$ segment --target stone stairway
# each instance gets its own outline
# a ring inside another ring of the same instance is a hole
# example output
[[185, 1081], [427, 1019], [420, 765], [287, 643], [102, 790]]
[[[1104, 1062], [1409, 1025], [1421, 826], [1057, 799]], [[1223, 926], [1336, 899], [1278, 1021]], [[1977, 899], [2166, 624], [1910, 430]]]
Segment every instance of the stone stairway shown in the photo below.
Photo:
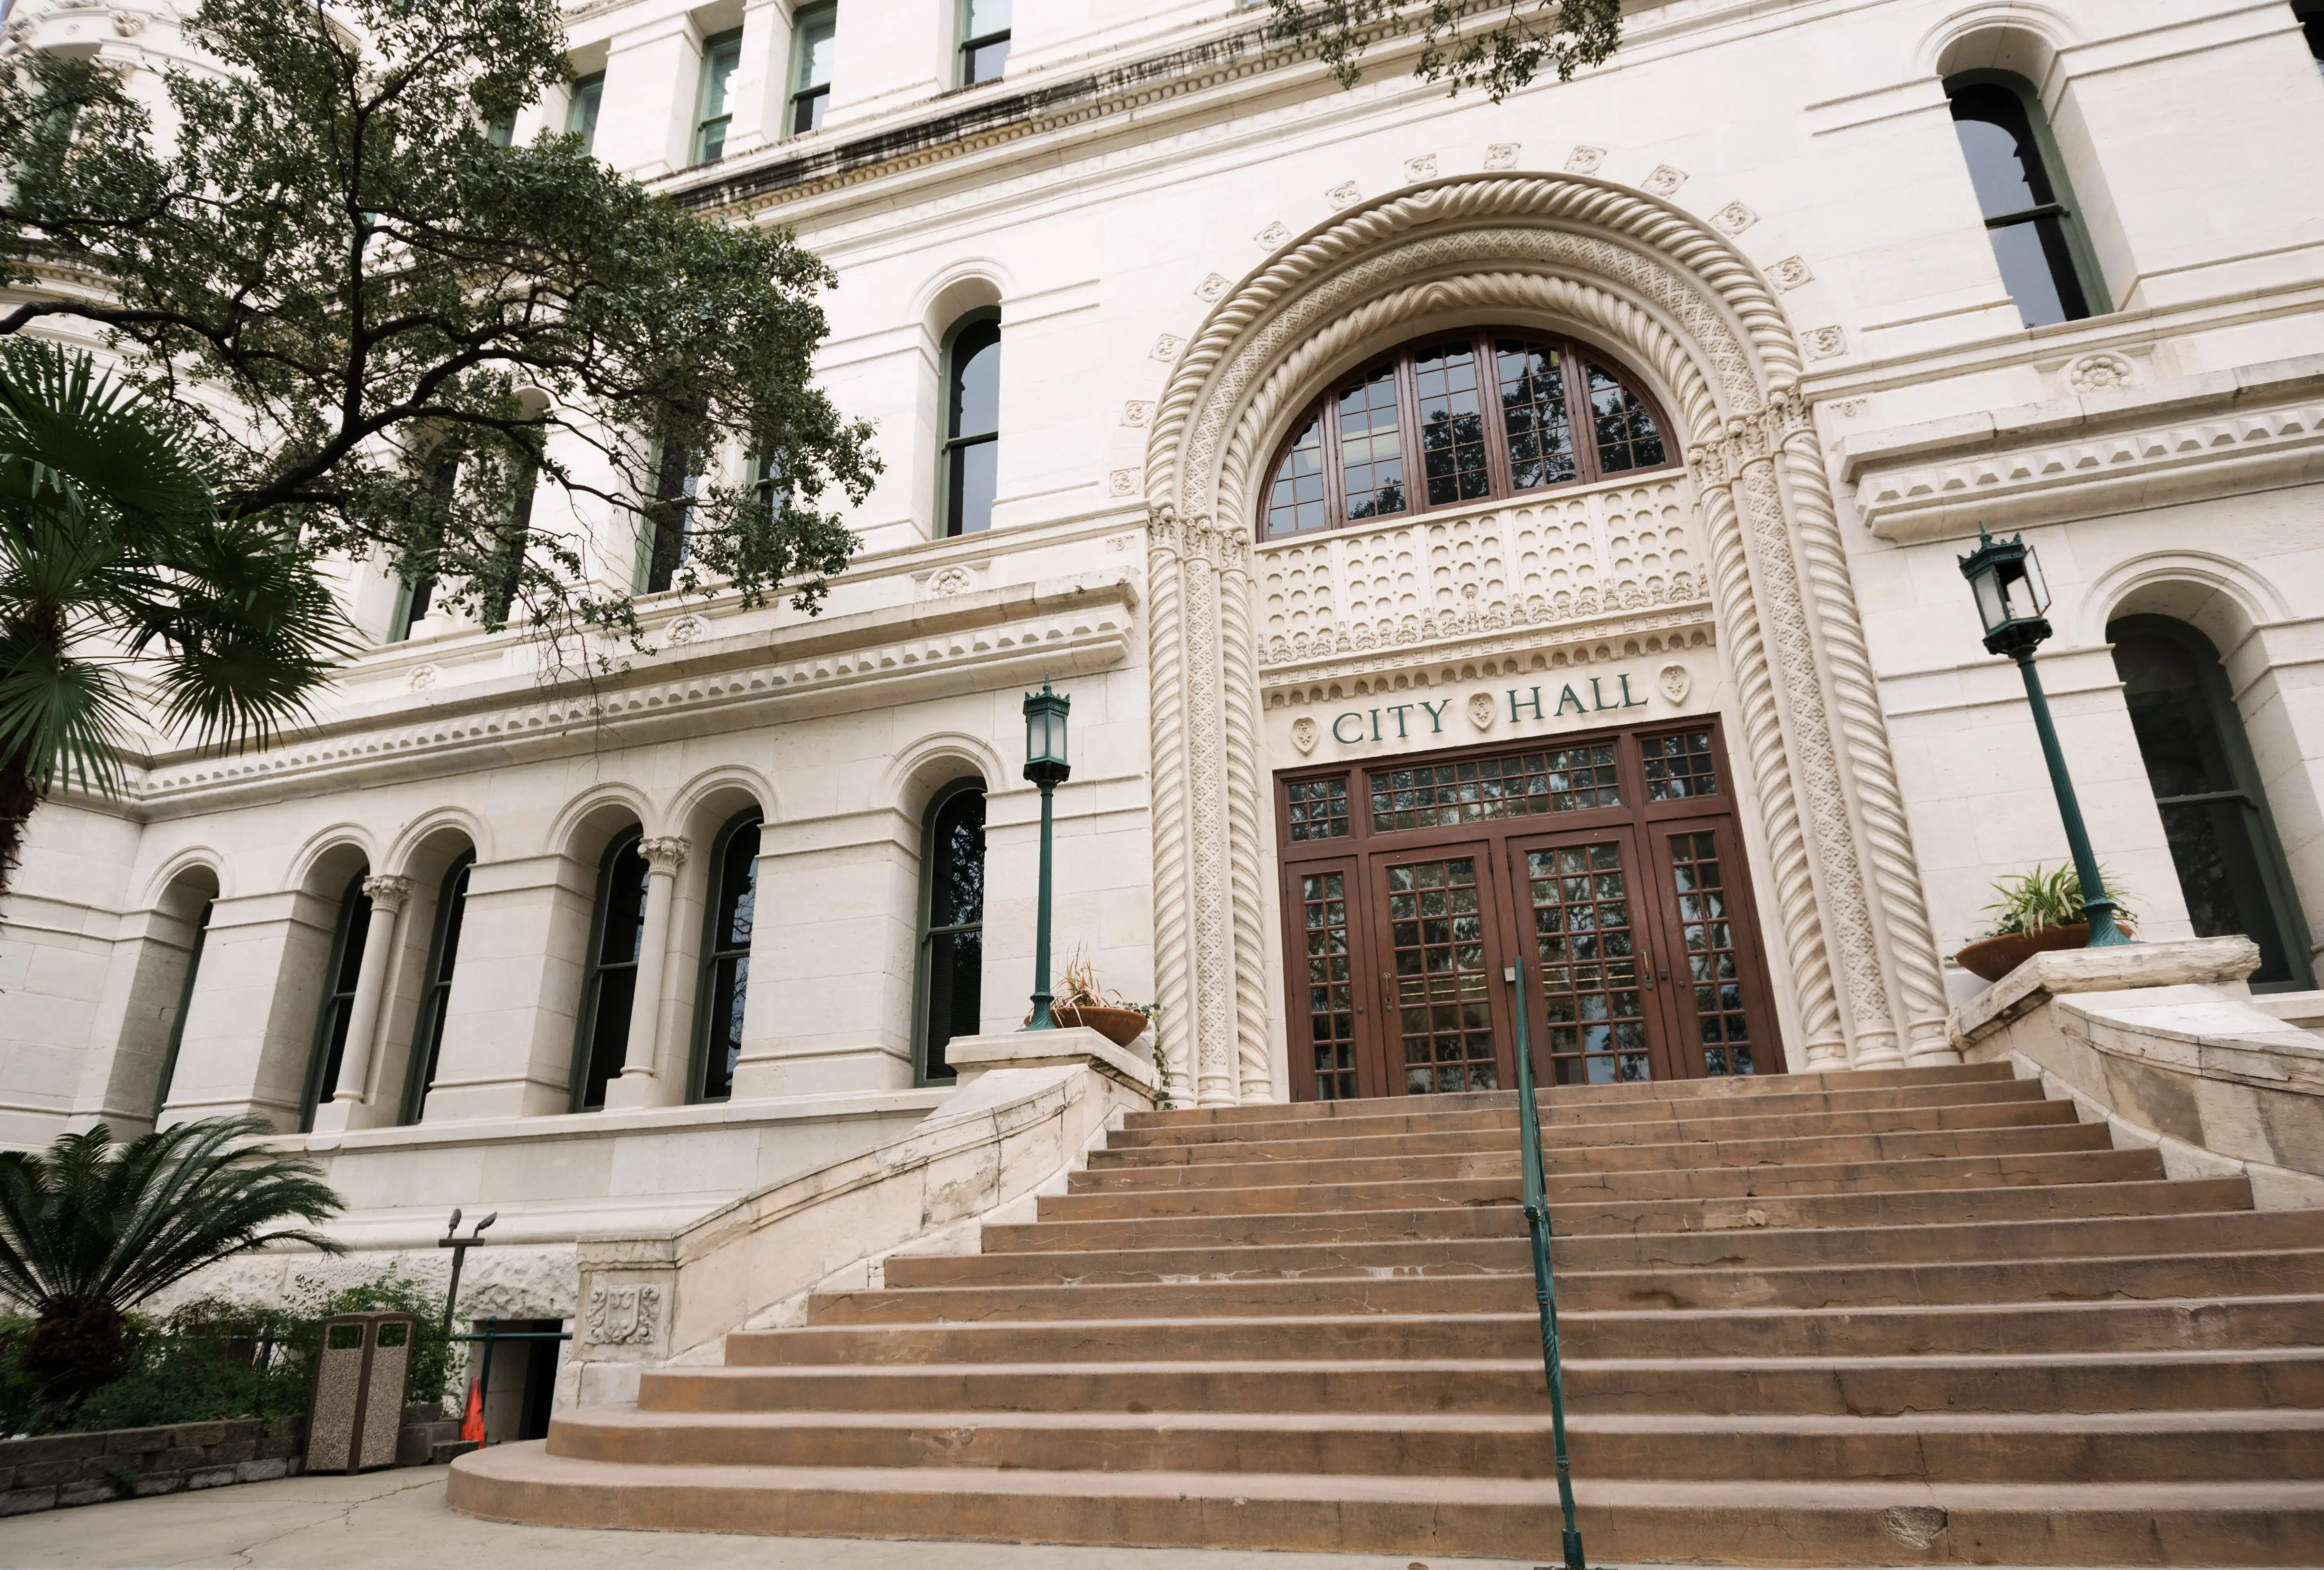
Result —
[[[1560, 1089], [1542, 1094], [1575, 1479], [1592, 1563], [1690, 1560], [1752, 1565], [2314, 1565], [2324, 1561], [2324, 1212], [2255, 1212], [2242, 1179], [2169, 1181], [2153, 1152], [2111, 1149], [2105, 1131], [1997, 1066]], [[482, 1516], [557, 1524], [847, 1536], [1290, 1549], [1556, 1560], [1556, 1495], [1519, 1188], [1515, 1098], [1504, 1094], [1139, 1114], [1028, 1225], [987, 1228], [980, 1255], [890, 1259], [884, 1288], [819, 1296], [807, 1327], [729, 1336], [726, 1365], [648, 1372], [638, 1406], [560, 1413], [546, 1444], [500, 1445], [455, 1463], [450, 1502]]]

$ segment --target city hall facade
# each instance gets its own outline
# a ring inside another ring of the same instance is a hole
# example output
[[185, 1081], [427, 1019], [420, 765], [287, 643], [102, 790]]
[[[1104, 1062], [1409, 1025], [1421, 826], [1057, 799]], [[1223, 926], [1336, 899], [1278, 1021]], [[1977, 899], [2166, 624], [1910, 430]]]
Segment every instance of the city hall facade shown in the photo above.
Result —
[[[1158, 1014], [1158, 1057], [1179, 1104], [1435, 1094], [1510, 1085], [1518, 962], [1545, 1074], [1563, 1085], [1940, 1063], [1991, 882], [2066, 851], [2018, 671], [1986, 652], [1959, 561], [1986, 524], [2036, 548], [2055, 599], [2041, 663], [2098, 848], [2149, 937], [2250, 933], [2261, 992], [2311, 990], [2324, 875], [2324, 23], [2282, 0], [1683, 0], [1635, 5], [1610, 63], [1492, 102], [1411, 79], [1414, 35], [1383, 35], [1352, 91], [1243, 7], [960, 0], [592, 0], [567, 9], [576, 85], [512, 129], [576, 131], [608, 162], [721, 220], [788, 226], [837, 271], [818, 376], [843, 411], [876, 420], [883, 477], [851, 521], [862, 547], [819, 614], [656, 590], [653, 548], [611, 517], [572, 516], [605, 584], [637, 591], [651, 651], [588, 681], [546, 666], [538, 642], [434, 610], [380, 559], [342, 564], [345, 604], [365, 644], [308, 726], [269, 749], [218, 758], [158, 736], [118, 800], [60, 795], [42, 807], [0, 923], [0, 1140], [254, 1112], [325, 1162], [361, 1259], [428, 1254], [452, 1205], [498, 1209], [497, 1244], [472, 1266], [504, 1316], [571, 1318], [575, 1240], [608, 1227], [670, 1226], [897, 1139], [955, 1094], [948, 1043], [1016, 1028], [1031, 989], [1040, 794], [1022, 779], [1022, 695], [1046, 679], [1071, 698], [1073, 777], [1056, 791], [1056, 952]], [[177, 47], [171, 16], [124, 0], [18, 0], [7, 47], [92, 51], [138, 76]]]

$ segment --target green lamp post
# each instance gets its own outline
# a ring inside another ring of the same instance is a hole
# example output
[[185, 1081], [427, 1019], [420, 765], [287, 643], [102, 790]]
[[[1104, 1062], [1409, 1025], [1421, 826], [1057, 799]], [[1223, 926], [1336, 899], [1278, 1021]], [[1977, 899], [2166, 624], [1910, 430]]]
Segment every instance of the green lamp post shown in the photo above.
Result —
[[1067, 748], [1067, 717], [1070, 707], [1070, 696], [1055, 694], [1046, 675], [1040, 693], [1027, 693], [1022, 706], [1027, 729], [1024, 777], [1039, 788], [1042, 800], [1036, 947], [1035, 987], [1031, 995], [1032, 1015], [1027, 1030], [1055, 1029], [1051, 1014], [1050, 965], [1053, 866], [1053, 790], [1071, 776]]
[[2019, 665], [2084, 898], [2084, 913], [2089, 927], [2089, 947], [2130, 944], [2114, 921], [2115, 903], [2107, 892], [2086, 829], [2043, 689], [2034, 662], [2034, 651], [2052, 632], [2044, 614], [2051, 600], [2036, 557], [2020, 536], [1996, 540], [1980, 522], [1980, 547], [1958, 561], [1971, 586], [1984, 629], [1984, 644], [1989, 653], [2006, 654]]

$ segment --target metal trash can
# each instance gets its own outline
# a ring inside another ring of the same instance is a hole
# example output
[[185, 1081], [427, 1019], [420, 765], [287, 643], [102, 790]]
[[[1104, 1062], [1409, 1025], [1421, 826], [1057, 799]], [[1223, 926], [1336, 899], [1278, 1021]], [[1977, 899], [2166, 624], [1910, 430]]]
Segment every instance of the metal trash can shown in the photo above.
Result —
[[407, 1313], [383, 1312], [333, 1316], [322, 1325], [309, 1422], [306, 1469], [309, 1473], [355, 1473], [394, 1464], [416, 1328], [414, 1317]]

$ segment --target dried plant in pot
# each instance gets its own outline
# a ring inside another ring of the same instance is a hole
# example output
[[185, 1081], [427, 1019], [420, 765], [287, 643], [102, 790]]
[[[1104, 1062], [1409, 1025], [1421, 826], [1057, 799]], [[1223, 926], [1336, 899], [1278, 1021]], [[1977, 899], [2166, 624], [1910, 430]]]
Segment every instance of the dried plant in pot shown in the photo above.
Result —
[[[1964, 947], [1954, 957], [1962, 967], [1989, 983], [2000, 980], [2036, 953], [2079, 948], [2089, 945], [2089, 925], [2082, 917], [2083, 899], [2079, 873], [2070, 863], [2051, 870], [2037, 863], [2029, 873], [1998, 880], [1991, 886], [1998, 898], [1986, 908], [1995, 919], [1991, 932]], [[2112, 871], [2101, 866], [2100, 874], [2114, 902], [2116, 925], [2129, 937], [2133, 916]]]
[[1109, 995], [1102, 985], [1084, 950], [1077, 950], [1065, 969], [1062, 982], [1050, 1004], [1051, 1021], [1060, 1028], [1085, 1027], [1094, 1029], [1116, 1045], [1128, 1048], [1146, 1031], [1154, 1010], [1132, 1005]]

